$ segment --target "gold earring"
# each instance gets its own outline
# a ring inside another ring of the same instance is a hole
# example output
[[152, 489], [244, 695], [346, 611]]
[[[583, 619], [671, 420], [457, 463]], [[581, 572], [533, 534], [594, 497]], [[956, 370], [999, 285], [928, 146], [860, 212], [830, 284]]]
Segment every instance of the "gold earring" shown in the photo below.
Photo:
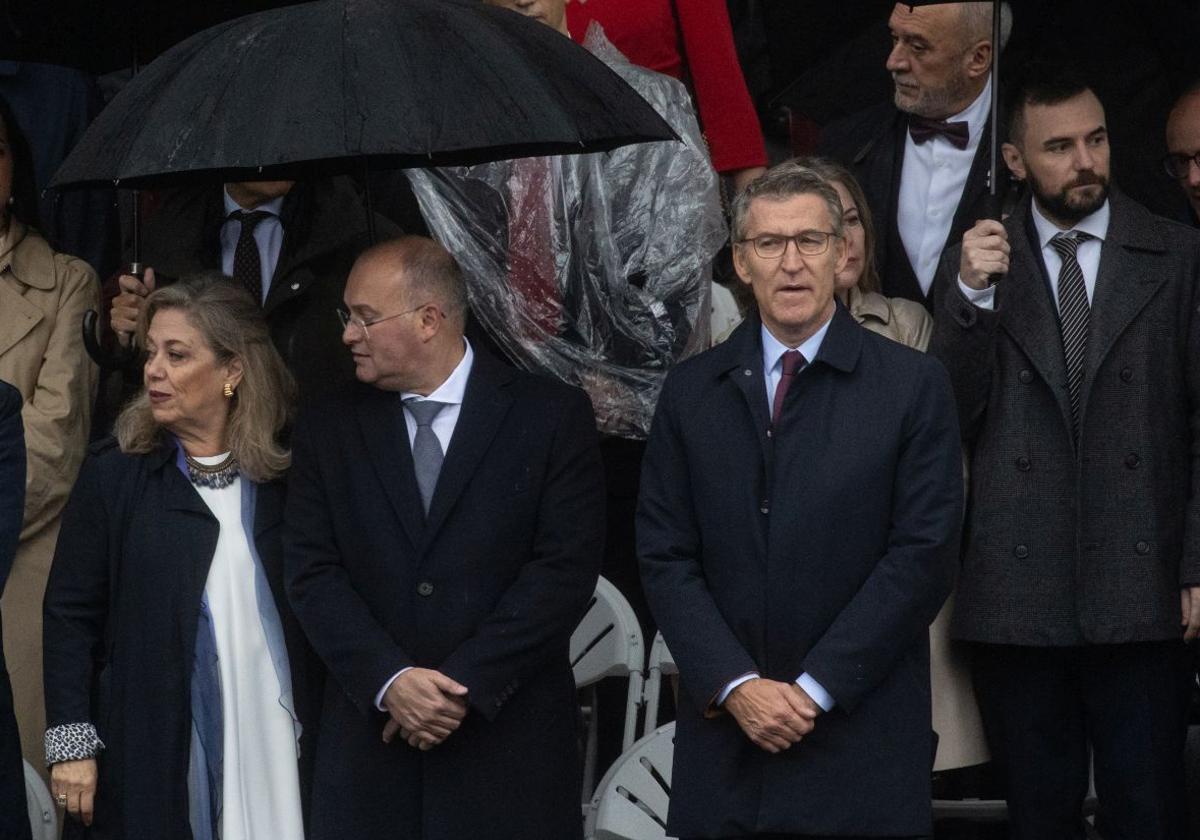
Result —
[[230, 382], [224, 382], [223, 391], [223, 395], [227, 398], [232, 398], [234, 395], [234, 390]]

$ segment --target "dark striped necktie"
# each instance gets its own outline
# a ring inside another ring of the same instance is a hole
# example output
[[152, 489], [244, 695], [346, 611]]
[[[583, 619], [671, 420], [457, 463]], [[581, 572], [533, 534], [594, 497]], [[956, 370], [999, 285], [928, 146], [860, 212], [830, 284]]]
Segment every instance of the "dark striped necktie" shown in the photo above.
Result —
[[1080, 425], [1080, 408], [1083, 367], [1089, 331], [1090, 307], [1083, 273], [1077, 258], [1078, 247], [1082, 242], [1092, 239], [1092, 235], [1077, 231], [1070, 231], [1055, 235], [1049, 242], [1061, 259], [1057, 289], [1058, 305], [1067, 376], [1074, 435], [1078, 440]]

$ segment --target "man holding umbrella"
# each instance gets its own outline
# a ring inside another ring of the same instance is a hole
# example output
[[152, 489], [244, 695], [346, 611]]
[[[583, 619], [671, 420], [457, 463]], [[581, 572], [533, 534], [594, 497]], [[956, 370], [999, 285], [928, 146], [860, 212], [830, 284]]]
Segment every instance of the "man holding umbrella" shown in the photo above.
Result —
[[[976, 220], [990, 216], [987, 204], [989, 166], [992, 156], [989, 132], [995, 117], [988, 115], [993, 93], [993, 19], [996, 11], [991, 2], [897, 2], [889, 21], [893, 46], [886, 65], [894, 80], [894, 102], [869, 108], [825, 128], [820, 150], [850, 167], [863, 187], [881, 233], [876, 239], [876, 256], [885, 295], [906, 297], [933, 309], [943, 290], [935, 286], [936, 271], [944, 246], [957, 241]], [[1000, 3], [1000, 50], [1011, 32], [1011, 14], [1006, 3]]]
[[1086, 81], [1067, 67], [1031, 68], [1014, 101], [1003, 157], [1016, 178], [1028, 182], [1032, 195], [1005, 222], [979, 221], [942, 263], [946, 292], [930, 346], [951, 372], [965, 442], [970, 448], [972, 485], [953, 633], [972, 644], [975, 685], [990, 746], [1005, 780], [1012, 836], [1018, 840], [1080, 838], [1090, 758], [1100, 805], [1096, 826], [1105, 837], [1181, 838], [1186, 818], [1183, 758], [1189, 678], [1187, 641], [1200, 635], [1200, 461], [1196, 458], [1200, 419], [1200, 234], [1154, 215], [1110, 186], [1108, 131], [1104, 108]]

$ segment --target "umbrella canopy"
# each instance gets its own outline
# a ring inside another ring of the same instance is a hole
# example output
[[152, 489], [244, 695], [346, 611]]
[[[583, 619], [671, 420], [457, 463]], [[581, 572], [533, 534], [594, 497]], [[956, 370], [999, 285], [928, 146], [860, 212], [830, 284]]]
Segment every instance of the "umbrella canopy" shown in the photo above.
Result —
[[225, 180], [277, 178], [345, 169], [351, 159], [376, 167], [455, 165], [518, 157], [607, 150], [630, 142], [677, 139], [663, 119], [615, 73], [566, 37], [531, 19], [472, 0], [320, 0], [242, 17], [205, 30], [164, 53], [133, 79], [97, 118], [55, 176], [52, 186], [103, 181], [134, 187], [217, 173]]

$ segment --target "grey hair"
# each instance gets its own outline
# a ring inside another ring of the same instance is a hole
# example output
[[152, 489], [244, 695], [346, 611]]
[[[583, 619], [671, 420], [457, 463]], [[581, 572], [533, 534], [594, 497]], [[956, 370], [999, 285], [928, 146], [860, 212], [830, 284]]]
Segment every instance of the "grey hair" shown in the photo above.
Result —
[[750, 183], [736, 196], [731, 205], [732, 237], [735, 243], [745, 238], [746, 217], [752, 201], [759, 198], [780, 201], [801, 195], [816, 195], [824, 200], [828, 209], [834, 233], [840, 238], [844, 235], [843, 208], [837, 190], [818, 173], [793, 161], [787, 161], [773, 167]]
[[[966, 42], [965, 47], [982, 40], [992, 41], [992, 35], [994, 4], [990, 2], [963, 2], [961, 6], [961, 21]], [[1009, 41], [1013, 26], [1012, 11], [1009, 2], [1001, 2], [1000, 7], [1001, 26], [999, 51], [1003, 51]]]

